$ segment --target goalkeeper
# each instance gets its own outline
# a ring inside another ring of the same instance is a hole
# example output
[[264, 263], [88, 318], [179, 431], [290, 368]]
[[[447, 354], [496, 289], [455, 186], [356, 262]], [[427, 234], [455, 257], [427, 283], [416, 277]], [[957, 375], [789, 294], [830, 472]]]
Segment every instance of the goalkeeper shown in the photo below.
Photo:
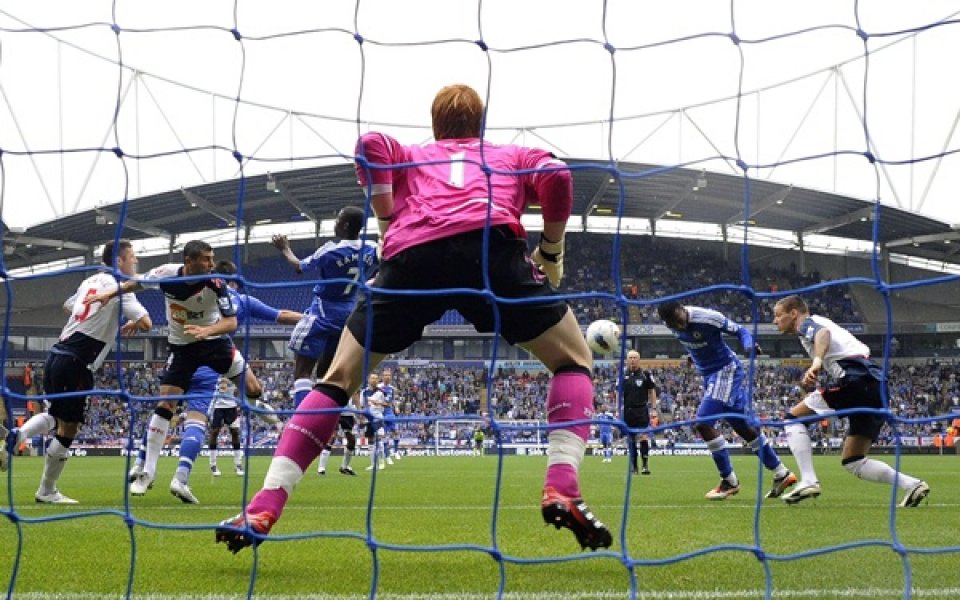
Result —
[[[510, 344], [518, 344], [537, 357], [553, 374], [546, 401], [549, 429], [549, 455], [540, 509], [546, 523], [571, 530], [582, 548], [607, 548], [612, 542], [611, 534], [582, 500], [578, 475], [591, 425], [569, 423], [593, 418], [592, 356], [572, 311], [553, 295], [563, 276], [564, 231], [572, 206], [572, 178], [565, 164], [544, 150], [490, 143], [482, 139], [485, 108], [477, 92], [464, 84], [441, 88], [431, 107], [434, 144], [404, 146], [387, 134], [366, 132], [357, 142], [357, 173], [378, 219], [383, 241], [383, 260], [371, 293], [362, 296], [348, 322], [329, 370], [304, 400], [284, 430], [261, 489], [240, 515], [222, 522], [215, 535], [234, 552], [261, 540], [280, 517], [288, 497], [337, 425], [338, 413], [318, 411], [342, 408], [363, 381], [366, 353], [371, 371], [389, 354], [402, 351], [422, 337], [423, 328], [453, 308], [482, 332], [493, 332], [499, 320], [499, 332]], [[530, 203], [542, 206], [543, 230], [536, 248], [528, 258], [526, 233], [521, 224], [521, 214]], [[496, 303], [479, 293], [431, 295], [428, 299], [411, 295], [383, 294], [379, 290], [439, 290], [454, 288], [493, 292], [498, 298], [531, 299], [532, 303]]]

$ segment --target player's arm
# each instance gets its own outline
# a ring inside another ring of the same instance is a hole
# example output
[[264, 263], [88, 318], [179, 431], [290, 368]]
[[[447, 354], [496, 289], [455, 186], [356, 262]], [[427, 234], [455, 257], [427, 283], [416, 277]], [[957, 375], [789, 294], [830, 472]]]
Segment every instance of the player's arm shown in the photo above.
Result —
[[272, 236], [271, 240], [271, 244], [280, 251], [287, 262], [298, 274], [302, 273], [300, 260], [292, 251], [289, 245], [289, 241], [285, 235], [280, 234]]
[[832, 338], [829, 329], [821, 327], [815, 332], [814, 337], [813, 360], [811, 365], [804, 374], [802, 383], [806, 386], [812, 386], [816, 384], [818, 377], [823, 365], [824, 360]]
[[389, 169], [371, 169], [366, 165], [391, 165], [403, 161], [401, 145], [392, 138], [384, 134], [372, 132], [362, 135], [357, 142], [355, 153], [358, 158], [355, 164], [358, 181], [364, 191], [377, 218], [381, 248], [392, 219], [394, 206], [393, 183], [393, 171]]
[[62, 307], [64, 312], [69, 315], [73, 313], [75, 305], [79, 295], [79, 292], [76, 292], [68, 298], [64, 303]]
[[153, 326], [151, 317], [142, 304], [134, 298], [122, 302], [123, 311], [127, 321], [121, 328], [122, 335], [133, 335], [138, 332], [145, 332], [150, 330]]
[[539, 169], [531, 174], [528, 182], [541, 206], [543, 219], [543, 230], [538, 244], [531, 257], [548, 278], [554, 287], [560, 286], [563, 275], [563, 260], [565, 229], [572, 210], [573, 202], [572, 177], [564, 162], [543, 151], [534, 151], [526, 158], [534, 164], [525, 164], [523, 168], [534, 168]]
[[296, 325], [304, 317], [303, 313], [298, 312], [285, 309], [280, 309], [275, 322], [279, 324], [288, 325]]
[[733, 323], [738, 328], [736, 333], [739, 339], [742, 348], [745, 354], [749, 355], [755, 348], [755, 341], [750, 331], [746, 327]]
[[144, 289], [140, 282], [132, 280], [127, 280], [119, 285], [118, 287], [111, 290], [107, 290], [91, 295], [85, 297], [82, 301], [84, 305], [88, 305], [99, 302], [104, 304], [113, 298], [121, 294], [134, 293]]

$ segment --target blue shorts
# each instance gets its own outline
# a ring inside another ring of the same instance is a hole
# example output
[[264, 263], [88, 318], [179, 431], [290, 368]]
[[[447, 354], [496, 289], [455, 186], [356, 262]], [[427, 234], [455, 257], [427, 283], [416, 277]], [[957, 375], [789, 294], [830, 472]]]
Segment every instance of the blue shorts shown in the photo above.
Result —
[[186, 410], [191, 411], [196, 411], [208, 415], [211, 402], [217, 390], [217, 384], [219, 380], [219, 374], [209, 367], [203, 366], [196, 370], [190, 380], [189, 388], [187, 393]]
[[384, 429], [386, 433], [393, 433], [397, 431], [397, 424], [395, 420], [395, 414], [391, 411], [384, 411], [384, 417], [383, 421]]
[[746, 376], [743, 368], [738, 361], [730, 363], [719, 371], [710, 375], [705, 378], [705, 393], [697, 412], [697, 418], [709, 417], [724, 413], [735, 413], [746, 414], [748, 406], [745, 385]]
[[611, 446], [613, 442], [613, 437], [611, 431], [606, 433], [601, 433], [599, 437], [601, 444], [605, 447]]
[[316, 298], [304, 314], [303, 318], [295, 325], [288, 344], [288, 348], [298, 355], [316, 359], [322, 356], [329, 346], [335, 347], [348, 318], [354, 306], [353, 300], [346, 302], [335, 302]]

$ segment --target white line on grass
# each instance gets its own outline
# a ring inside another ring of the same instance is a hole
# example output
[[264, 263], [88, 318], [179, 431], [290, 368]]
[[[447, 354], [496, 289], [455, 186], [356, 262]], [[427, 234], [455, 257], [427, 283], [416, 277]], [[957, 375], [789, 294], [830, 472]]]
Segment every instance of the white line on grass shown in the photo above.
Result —
[[[903, 598], [903, 589], [856, 588], [833, 589], [774, 590], [772, 598]], [[764, 598], [765, 591], [760, 589], [694, 591], [638, 591], [636, 598], [642, 600], [736, 600], [743, 598]], [[600, 591], [585, 593], [555, 592], [504, 593], [503, 600], [619, 600], [629, 597], [629, 590], [617, 591]], [[397, 594], [385, 593], [375, 595], [380, 600], [491, 600], [497, 597], [495, 593], [455, 593]], [[16, 594], [18, 599], [27, 600], [121, 600], [125, 596], [118, 594], [86, 593], [81, 592], [63, 593], [28, 592]], [[133, 594], [133, 600], [236, 600], [236, 595], [208, 594]], [[256, 598], [269, 598], [273, 600], [367, 600], [368, 595], [350, 594], [267, 595], [257, 593]], [[913, 590], [911, 596], [917, 598], [944, 598], [960, 596], [960, 588], [935, 588], [929, 589]]]

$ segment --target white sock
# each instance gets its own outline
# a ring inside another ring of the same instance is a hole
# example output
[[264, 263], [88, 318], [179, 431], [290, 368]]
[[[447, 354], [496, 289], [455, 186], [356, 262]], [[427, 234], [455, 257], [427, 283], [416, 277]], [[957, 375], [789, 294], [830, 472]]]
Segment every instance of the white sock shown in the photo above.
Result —
[[216, 448], [209, 449], [209, 462], [211, 470], [217, 467], [218, 452]]
[[148, 431], [146, 437], [146, 454], [144, 466], [144, 470], [151, 479], [155, 477], [158, 460], [164, 444], [170, 425], [170, 420], [162, 417], [154, 413], [151, 417], [148, 427]]
[[20, 429], [17, 444], [18, 445], [27, 439], [46, 434], [56, 427], [56, 418], [46, 413], [41, 413], [35, 415], [25, 422]]
[[318, 471], [326, 471], [328, 461], [331, 454], [330, 449], [324, 449], [320, 454], [318, 467]]
[[243, 464], [244, 452], [242, 448], [240, 449], [236, 449], [233, 451], [233, 455], [235, 468], [242, 468]]
[[271, 461], [266, 475], [264, 480], [263, 489], [284, 489], [290, 495], [303, 476], [303, 473], [295, 462], [290, 458], [283, 456], [275, 456]]
[[788, 445], [792, 454], [797, 462], [801, 475], [801, 483], [808, 484], [819, 482], [813, 466], [812, 446], [809, 434], [806, 425], [799, 423], [788, 423], [784, 429], [787, 436]]
[[45, 495], [53, 493], [57, 488], [57, 483], [66, 463], [70, 456], [69, 450], [60, 443], [58, 439], [54, 438], [50, 443], [47, 449], [41, 481], [39, 493]]
[[843, 465], [847, 471], [861, 479], [878, 483], [894, 484], [894, 480], [901, 489], [908, 490], [918, 484], [919, 480], [903, 473], [899, 473], [885, 462], [864, 457], [857, 461], [847, 463]]
[[346, 468], [350, 466], [350, 463], [353, 455], [352, 451], [345, 449], [344, 452], [343, 459], [341, 465], [342, 468]]
[[586, 445], [585, 441], [573, 432], [563, 429], [555, 429], [548, 432], [548, 466], [556, 464], [562, 464], [571, 465], [578, 473], [585, 453]]

